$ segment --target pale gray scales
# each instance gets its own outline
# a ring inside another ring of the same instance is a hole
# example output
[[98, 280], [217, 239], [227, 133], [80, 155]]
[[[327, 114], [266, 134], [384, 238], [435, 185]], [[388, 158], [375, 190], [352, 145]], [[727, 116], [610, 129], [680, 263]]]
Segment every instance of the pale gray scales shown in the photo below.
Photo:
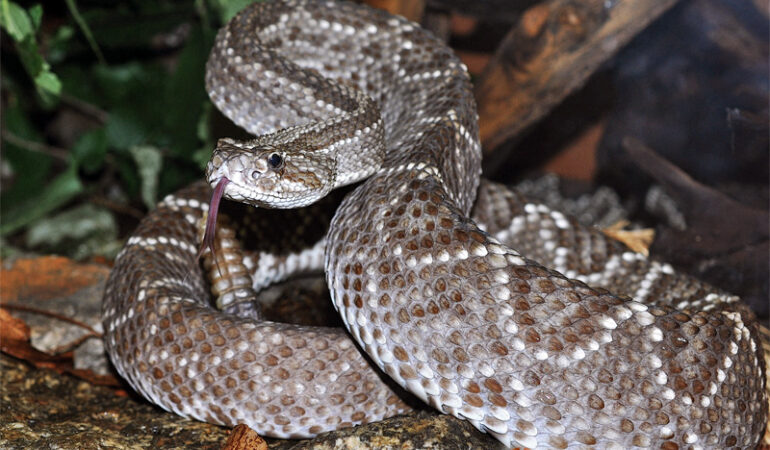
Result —
[[[326, 240], [325, 271], [333, 300], [352, 336], [385, 374], [439, 410], [467, 420], [510, 446], [542, 447], [667, 448], [747, 447], [757, 443], [767, 419], [763, 357], [752, 316], [735, 298], [673, 271], [669, 265], [647, 260], [568, 217], [501, 187], [479, 180], [480, 158], [475, 109], [468, 74], [451, 51], [416, 25], [362, 6], [324, 2], [291, 1], [252, 5], [221, 30], [208, 64], [207, 85], [214, 104], [238, 124], [261, 137], [248, 143], [222, 140], [208, 169], [212, 185], [227, 176], [225, 195], [258, 205], [295, 206], [313, 202], [334, 187], [371, 174], [338, 208]], [[200, 219], [208, 212], [207, 191], [197, 185], [168, 198], [144, 220], [117, 259], [105, 294], [104, 319], [107, 348], [117, 368], [135, 389], [159, 405], [183, 415], [222, 424], [246, 423], [260, 433], [280, 437], [299, 437], [379, 419], [408, 410], [341, 331], [258, 321], [256, 311], [229, 315], [213, 309], [196, 255]], [[240, 254], [234, 241], [220, 236], [225, 273], [233, 266], [234, 293], [265, 285], [265, 274], [278, 278], [314, 264], [273, 260], [267, 270]], [[321, 246], [306, 254], [317, 259]]]

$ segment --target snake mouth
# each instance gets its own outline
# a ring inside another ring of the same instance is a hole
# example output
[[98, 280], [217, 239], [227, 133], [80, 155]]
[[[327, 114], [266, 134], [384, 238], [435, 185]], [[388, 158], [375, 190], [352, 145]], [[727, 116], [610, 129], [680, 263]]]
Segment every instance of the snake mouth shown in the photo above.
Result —
[[219, 207], [226, 187], [230, 181], [227, 177], [222, 177], [217, 183], [213, 190], [211, 199], [209, 205], [205, 229], [199, 250], [196, 258], [199, 259], [207, 248], [210, 250], [215, 262], [218, 266], [216, 257], [215, 248], [216, 225]]
[[216, 191], [224, 181], [228, 188], [221, 187], [221, 196], [228, 199], [238, 202], [249, 204], [257, 207], [266, 206], [255, 200], [264, 197], [269, 197], [269, 193], [263, 192], [244, 182], [239, 174], [229, 174], [225, 175], [219, 174], [208, 182]]
[[263, 157], [256, 155], [250, 149], [248, 152], [238, 147], [224, 145], [220, 142], [206, 168], [206, 179], [209, 185], [216, 190], [225, 179], [227, 188], [221, 187], [221, 193], [225, 198], [259, 207], [268, 207], [277, 201], [272, 198], [280, 198], [274, 193], [280, 189], [276, 173], [268, 168]]

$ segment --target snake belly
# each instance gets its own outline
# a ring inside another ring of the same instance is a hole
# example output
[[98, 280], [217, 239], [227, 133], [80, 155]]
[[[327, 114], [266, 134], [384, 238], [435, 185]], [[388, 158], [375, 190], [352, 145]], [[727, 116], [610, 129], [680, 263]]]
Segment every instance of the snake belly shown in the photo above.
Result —
[[[474, 100], [466, 69], [447, 47], [409, 21], [351, 3], [287, 1], [252, 5], [240, 13], [220, 33], [209, 62], [207, 80], [213, 102], [236, 123], [256, 135], [316, 120], [336, 102], [316, 79], [334, 80], [358, 87], [379, 105], [384, 126], [385, 158], [375, 174], [346, 198], [332, 221], [326, 244], [325, 271], [333, 300], [352, 336], [385, 374], [436, 409], [466, 420], [509, 446], [626, 448], [745, 447], [757, 444], [767, 418], [764, 364], [754, 321], [735, 298], [675, 272], [668, 265], [647, 260], [556, 212], [486, 182], [480, 186], [480, 153]], [[331, 329], [293, 326], [228, 315], [212, 309], [195, 255], [196, 223], [209, 208], [199, 185], [167, 198], [140, 226], [117, 259], [106, 288], [104, 305], [105, 343], [117, 370], [146, 398], [180, 415], [228, 425], [247, 423], [260, 433], [280, 437], [299, 437], [380, 419], [409, 409], [368, 364], [346, 335]], [[266, 50], [274, 60], [268, 68], [253, 56]], [[483, 230], [468, 217], [478, 193], [473, 216], [485, 224]]]

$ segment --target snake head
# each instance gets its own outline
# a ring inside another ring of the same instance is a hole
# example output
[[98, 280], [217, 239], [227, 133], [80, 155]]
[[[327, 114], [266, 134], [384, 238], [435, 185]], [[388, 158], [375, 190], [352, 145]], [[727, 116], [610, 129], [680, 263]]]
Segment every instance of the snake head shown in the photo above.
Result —
[[220, 139], [206, 168], [206, 179], [213, 188], [223, 179], [229, 180], [223, 193], [226, 198], [260, 207], [285, 209], [302, 207], [313, 203], [328, 194], [334, 186], [336, 174], [336, 162], [327, 150], [308, 150], [296, 147], [267, 144], [260, 140], [246, 141], [237, 141], [230, 139]]

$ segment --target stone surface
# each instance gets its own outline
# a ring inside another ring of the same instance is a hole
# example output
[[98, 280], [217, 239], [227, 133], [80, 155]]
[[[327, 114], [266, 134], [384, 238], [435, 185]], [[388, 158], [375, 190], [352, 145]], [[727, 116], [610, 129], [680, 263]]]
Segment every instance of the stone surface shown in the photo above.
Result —
[[452, 416], [438, 414], [431, 411], [422, 411], [395, 417], [374, 424], [323, 434], [312, 440], [298, 442], [289, 448], [293, 450], [370, 449], [386, 448], [415, 449], [503, 449], [502, 444], [472, 427], [468, 422], [461, 421]]
[[[78, 448], [101, 449], [136, 448], [186, 448], [219, 449], [226, 443], [230, 431], [224, 428], [181, 418], [151, 405], [135, 395], [119, 396], [111, 389], [95, 386], [70, 376], [60, 375], [52, 371], [32, 369], [25, 363], [0, 353], [0, 448], [9, 449], [48, 448]], [[500, 448], [500, 443], [474, 429], [470, 424], [448, 416], [422, 410], [407, 416], [399, 416], [381, 422], [324, 434], [309, 440], [287, 440], [267, 439], [270, 449], [367, 449], [371, 448], [440, 449]]]
[[113, 390], [101, 387], [47, 370], [36, 370], [15, 359], [0, 354], [0, 396], [2, 400], [0, 410], [0, 448], [11, 449], [44, 448], [84, 448], [95, 449], [188, 447], [214, 449], [222, 446], [228, 431], [220, 427], [186, 420], [164, 412], [139, 399], [116, 395]]

